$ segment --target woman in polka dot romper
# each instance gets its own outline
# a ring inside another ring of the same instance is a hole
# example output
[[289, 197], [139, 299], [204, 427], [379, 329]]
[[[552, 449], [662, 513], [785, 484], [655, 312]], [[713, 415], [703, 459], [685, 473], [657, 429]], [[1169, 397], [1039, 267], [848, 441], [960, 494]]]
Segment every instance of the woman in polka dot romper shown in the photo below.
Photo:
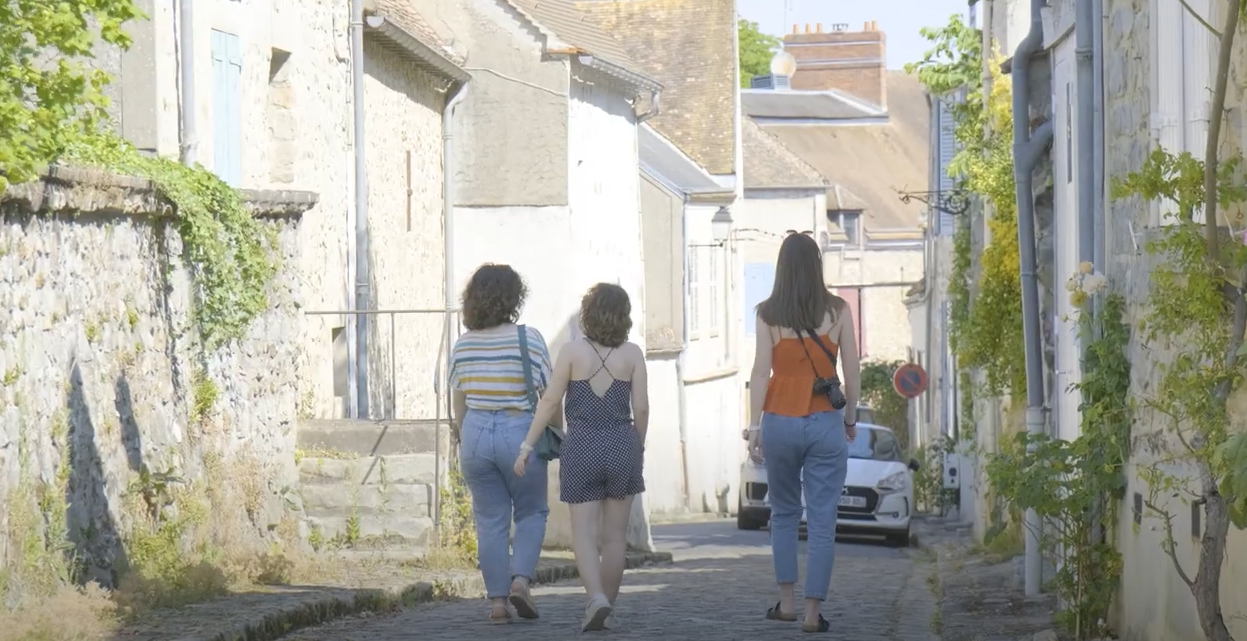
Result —
[[567, 423], [560, 468], [561, 500], [570, 505], [576, 562], [589, 599], [581, 628], [586, 631], [614, 627], [612, 614], [625, 570], [626, 534], [634, 495], [644, 492], [643, 453], [649, 410], [644, 350], [627, 340], [631, 328], [630, 303], [627, 293], [617, 285], [598, 283], [582, 299], [580, 322], [584, 337], [568, 344], [559, 353], [549, 388], [541, 398], [515, 464], [515, 473], [522, 476], [531, 457], [532, 447], [555, 412], [562, 397]]

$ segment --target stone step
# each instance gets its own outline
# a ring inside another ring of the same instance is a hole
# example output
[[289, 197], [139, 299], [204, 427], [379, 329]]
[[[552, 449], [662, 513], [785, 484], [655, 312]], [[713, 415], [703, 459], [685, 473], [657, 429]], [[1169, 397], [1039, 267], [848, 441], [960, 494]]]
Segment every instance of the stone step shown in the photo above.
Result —
[[443, 452], [448, 448], [449, 439], [446, 421], [422, 420], [382, 420], [378, 421], [347, 419], [306, 419], [299, 422], [296, 447], [305, 450], [323, 449], [363, 456], [380, 456], [417, 453], [433, 453], [437, 440], [435, 434], [440, 432]]
[[[355, 546], [378, 547], [406, 547], [423, 548], [429, 544], [433, 536], [433, 523], [430, 518], [396, 514], [384, 515], [362, 515], [358, 516], [358, 532], [360, 540], [355, 542]], [[315, 516], [309, 515], [306, 519], [308, 524], [318, 529], [323, 540], [327, 541], [338, 536], [345, 536], [349, 529], [347, 516]]]
[[305, 513], [311, 516], [347, 517], [354, 513], [362, 515], [400, 515], [406, 517], [426, 517], [431, 514], [432, 486], [424, 484], [360, 485], [342, 484], [319, 484], [303, 485], [300, 490]]
[[421, 484], [434, 484], [436, 477], [436, 456], [432, 453], [404, 454], [348, 459], [309, 456], [299, 460], [298, 465], [301, 484], [347, 483], [354, 485]]

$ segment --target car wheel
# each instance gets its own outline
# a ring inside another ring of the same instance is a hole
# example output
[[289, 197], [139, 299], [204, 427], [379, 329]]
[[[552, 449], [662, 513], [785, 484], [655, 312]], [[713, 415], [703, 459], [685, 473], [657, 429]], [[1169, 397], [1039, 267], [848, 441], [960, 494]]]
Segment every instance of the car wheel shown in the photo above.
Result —
[[749, 517], [745, 509], [738, 502], [737, 525], [739, 530], [755, 531], [761, 529], [762, 525], [756, 520]]
[[908, 528], [904, 531], [899, 533], [891, 533], [885, 536], [887, 541], [892, 546], [901, 548], [908, 547], [910, 543], [910, 532]]

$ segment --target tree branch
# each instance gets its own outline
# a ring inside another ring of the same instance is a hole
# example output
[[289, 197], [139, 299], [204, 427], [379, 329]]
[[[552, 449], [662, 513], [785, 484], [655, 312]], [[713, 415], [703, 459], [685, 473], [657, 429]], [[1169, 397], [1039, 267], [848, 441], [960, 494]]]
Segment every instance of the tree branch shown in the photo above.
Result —
[[1194, 582], [1186, 572], [1176, 554], [1176, 542], [1173, 531], [1172, 516], [1168, 511], [1160, 509], [1152, 501], [1145, 501], [1145, 506], [1150, 510], [1156, 513], [1163, 521], [1165, 530], [1165, 540], [1162, 548], [1170, 558], [1180, 578], [1189, 588], [1193, 588]]
[[[1223, 123], [1229, 73], [1233, 52], [1233, 48], [1241, 7], [1241, 0], [1231, 0], [1225, 18], [1223, 36], [1218, 36], [1220, 42], [1216, 80], [1210, 112], [1205, 153], [1204, 186], [1205, 238], [1209, 260], [1217, 260], [1219, 256], [1219, 227], [1217, 222], [1219, 153], [1220, 134]], [[1202, 18], [1192, 12], [1201, 22]], [[1185, 7], [1185, 0], [1180, 0]]]
[[1178, 0], [1188, 13], [1198, 21], [1219, 40], [1223, 35], [1216, 29], [1200, 15], [1188, 4], [1187, 0]]

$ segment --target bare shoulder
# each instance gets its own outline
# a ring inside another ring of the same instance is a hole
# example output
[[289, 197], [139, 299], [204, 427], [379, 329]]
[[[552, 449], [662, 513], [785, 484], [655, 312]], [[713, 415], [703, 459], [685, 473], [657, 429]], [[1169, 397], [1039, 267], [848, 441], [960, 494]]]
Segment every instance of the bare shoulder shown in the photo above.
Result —
[[632, 362], [643, 364], [645, 361], [645, 350], [639, 345], [632, 342], [625, 342], [621, 350]]

